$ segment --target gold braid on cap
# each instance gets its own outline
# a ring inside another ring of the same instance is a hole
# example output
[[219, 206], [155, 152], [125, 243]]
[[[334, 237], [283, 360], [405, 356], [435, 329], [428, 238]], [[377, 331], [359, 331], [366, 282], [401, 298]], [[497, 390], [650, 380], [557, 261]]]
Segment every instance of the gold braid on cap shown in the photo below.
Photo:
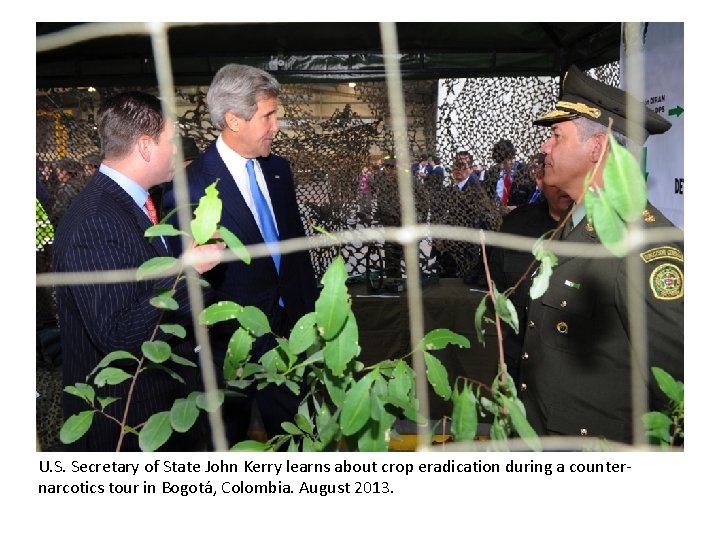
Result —
[[585, 114], [590, 116], [596, 119], [601, 116], [601, 112], [599, 109], [588, 107], [586, 104], [577, 102], [575, 103], [563, 101], [558, 101], [555, 107], [561, 107], [565, 109], [569, 109], [577, 112], [581, 114]]

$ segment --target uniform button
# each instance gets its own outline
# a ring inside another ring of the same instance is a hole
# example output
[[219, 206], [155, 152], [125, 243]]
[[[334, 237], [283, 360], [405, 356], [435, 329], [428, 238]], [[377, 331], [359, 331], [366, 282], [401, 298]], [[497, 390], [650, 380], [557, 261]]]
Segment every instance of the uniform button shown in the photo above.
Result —
[[530, 320], [528, 324], [529, 328], [535, 328], [535, 324], [534, 321]]
[[559, 333], [563, 334], [567, 334], [569, 329], [568, 325], [567, 323], [563, 321], [559, 321], [556, 325], [556, 329]]
[[524, 360], [528, 360], [529, 358], [529, 354], [526, 352], [524, 352], [521, 356], [522, 359]]
[[522, 383], [520, 386], [520, 390], [524, 392], [525, 391], [527, 390], [527, 385], [526, 383]]
[[588, 433], [586, 428], [581, 428], [580, 431], [580, 435], [582, 436], [586, 436]]
[[561, 300], [560, 307], [562, 307], [563, 308], [567, 306], [567, 301], [563, 300], [562, 302]]

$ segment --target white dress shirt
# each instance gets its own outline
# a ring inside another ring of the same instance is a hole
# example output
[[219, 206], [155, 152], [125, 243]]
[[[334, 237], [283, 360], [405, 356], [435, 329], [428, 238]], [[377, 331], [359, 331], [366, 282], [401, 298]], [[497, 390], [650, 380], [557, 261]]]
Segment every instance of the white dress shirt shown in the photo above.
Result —
[[[246, 168], [247, 159], [241, 156], [233, 150], [225, 143], [220, 135], [217, 140], [217, 149], [219, 154], [232, 176], [240, 192], [253, 215], [259, 229], [262, 230], [257, 211], [252, 195], [249, 184], [249, 179]], [[266, 199], [270, 208], [275, 225], [277, 230], [277, 222], [266, 182], [261, 168], [255, 158], [254, 163], [254, 168], [257, 181], [261, 191]]]

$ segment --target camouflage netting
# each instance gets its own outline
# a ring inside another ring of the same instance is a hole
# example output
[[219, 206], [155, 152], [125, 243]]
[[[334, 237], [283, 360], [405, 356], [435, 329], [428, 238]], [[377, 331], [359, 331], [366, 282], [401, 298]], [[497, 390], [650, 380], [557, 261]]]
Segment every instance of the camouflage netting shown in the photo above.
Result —
[[[482, 169], [492, 167], [491, 148], [499, 138], [511, 139], [517, 150], [517, 161], [524, 161], [537, 152], [547, 134], [546, 128], [532, 127], [532, 120], [550, 107], [557, 97], [558, 79], [548, 77], [453, 79], [440, 81], [412, 81], [404, 83], [408, 127], [407, 138], [411, 156], [438, 154], [446, 176], [413, 179], [417, 221], [498, 229], [504, 212], [489, 187], [460, 193], [451, 189], [450, 164], [457, 150], [468, 150]], [[394, 143], [385, 83], [367, 82], [356, 84], [355, 98], [371, 112], [372, 118], [361, 117], [349, 103], [326, 119], [314, 119], [310, 102], [314, 87], [306, 85], [283, 85], [282, 130], [277, 136], [272, 150], [290, 160], [295, 174], [298, 197], [308, 234], [314, 234], [313, 225], [332, 231], [372, 226], [394, 226], [400, 224], [399, 203], [395, 182], [386, 182], [388, 172], [376, 158], [377, 148], [384, 156], [394, 156]], [[99, 160], [99, 145], [93, 117], [102, 98], [125, 88], [101, 88], [94, 94], [82, 89], [56, 89], [38, 94], [36, 140], [38, 177], [49, 193], [49, 202], [45, 208], [51, 224], [56, 225], [75, 194], [84, 186]], [[179, 119], [180, 133], [194, 138], [202, 152], [216, 135], [210, 123], [204, 93], [198, 89], [177, 88], [177, 98], [188, 107]], [[346, 245], [342, 249], [349, 275], [364, 275], [367, 245]], [[448, 246], [457, 263], [458, 276], [465, 275], [473, 258], [471, 245], [450, 242]], [[333, 247], [312, 250], [312, 259], [318, 278], [338, 251]], [[595, 68], [593, 75], [615, 85], [619, 84], [618, 64]], [[38, 228], [38, 247], [39, 253], [49, 250], [52, 227]], [[421, 269], [430, 272], [429, 239], [421, 243]], [[361, 174], [362, 167], [368, 167], [368, 174]], [[145, 91], [156, 92], [154, 88], [140, 88]]]

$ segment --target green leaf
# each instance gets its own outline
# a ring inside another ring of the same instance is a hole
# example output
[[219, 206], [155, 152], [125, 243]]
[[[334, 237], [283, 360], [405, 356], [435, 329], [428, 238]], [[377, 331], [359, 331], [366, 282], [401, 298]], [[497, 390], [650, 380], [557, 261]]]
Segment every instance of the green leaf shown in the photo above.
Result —
[[237, 237], [237, 236], [224, 226], [220, 226], [218, 229], [223, 240], [227, 246], [240, 260], [246, 264], [250, 264], [251, 258], [247, 249]]
[[285, 370], [289, 370], [297, 361], [297, 357], [290, 349], [289, 343], [287, 339], [283, 338], [277, 338], [276, 340], [278, 352], [283, 358], [283, 362], [286, 366]]
[[666, 371], [659, 367], [655, 366], [650, 368], [654, 377], [663, 393], [671, 400], [676, 403], [680, 403], [684, 401], [684, 384], [681, 382], [676, 380]]
[[321, 280], [323, 288], [315, 304], [317, 326], [319, 334], [327, 341], [332, 340], [342, 329], [350, 311], [349, 298], [346, 285], [347, 275], [343, 259], [339, 256], [330, 265]]
[[170, 411], [170, 423], [174, 431], [185, 433], [192, 427], [199, 416], [200, 411], [196, 403], [196, 399], [176, 399]]
[[298, 355], [305, 351], [317, 341], [318, 334], [315, 327], [316, 321], [316, 316], [315, 312], [309, 312], [298, 320], [291, 332], [289, 339], [290, 350], [295, 354]]
[[154, 451], [161, 447], [170, 437], [173, 431], [170, 419], [170, 411], [162, 411], [150, 416], [142, 428], [139, 433], [139, 445], [142, 451]]
[[100, 369], [104, 368], [116, 361], [129, 359], [134, 361], [139, 362], [138, 358], [126, 351], [113, 351], [104, 357], [95, 368], [91, 371], [89, 375], [93, 374]]
[[644, 414], [643, 413], [642, 420], [645, 427], [647, 436], [668, 444], [672, 444], [672, 437], [670, 430], [673, 423], [671, 418], [663, 413], [656, 411], [652, 411]]
[[416, 397], [409, 400], [408, 405], [403, 409], [403, 413], [405, 417], [419, 425], [425, 425], [427, 421], [419, 412], [419, 402]]
[[204, 309], [199, 316], [199, 323], [205, 325], [212, 325], [226, 320], [235, 319], [242, 308], [239, 304], [231, 301], [220, 301]]
[[351, 379], [349, 375], [342, 377], [333, 376], [331, 372], [324, 370], [322, 375], [325, 386], [332, 401], [337, 407], [341, 407], [345, 400], [346, 389]]
[[303, 414], [295, 414], [294, 419], [296, 425], [303, 431], [308, 434], [313, 434], [313, 427], [309, 419]]
[[318, 449], [315, 444], [315, 441], [309, 437], [305, 436], [303, 437], [302, 438], [302, 452], [313, 452], [318, 450]]
[[63, 390], [67, 393], [79, 397], [85, 401], [92, 406], [95, 398], [95, 391], [93, 387], [87, 384], [83, 383], [77, 383], [73, 386], [66, 386]]
[[154, 225], [145, 230], [144, 235], [145, 237], [170, 236], [178, 236], [186, 233], [182, 231], [177, 229], [173, 226], [169, 224], [165, 223]]
[[446, 400], [450, 399], [452, 395], [452, 391], [449, 384], [447, 371], [438, 358], [425, 351], [424, 356], [427, 372], [428, 381], [431, 385], [436, 394]]
[[261, 366], [256, 363], [248, 363], [250, 362], [244, 364], [242, 370], [241, 379], [245, 379], [259, 373], [263, 371], [263, 366]]
[[179, 309], [179, 304], [173, 297], [175, 290], [168, 290], [160, 293], [149, 300], [150, 304], [157, 308], [162, 309], [174, 311]]
[[470, 341], [465, 337], [447, 329], [435, 329], [427, 333], [422, 342], [421, 346], [427, 351], [444, 349], [449, 344], [457, 345], [463, 348], [470, 348]]
[[[288, 435], [289, 439], [287, 446], [287, 451], [290, 452], [299, 452], [299, 448], [294, 438]], [[279, 443], [276, 443], [278, 448], [282, 443], [277, 442]]]
[[141, 371], [150, 370], [161, 371], [180, 383], [185, 385], [185, 379], [176, 372], [163, 364], [148, 362]]
[[315, 419], [319, 441], [325, 446], [339, 435], [339, 425], [337, 421], [340, 412], [338, 409], [333, 415], [330, 411], [325, 402], [323, 402], [319, 409], [318, 413]]
[[554, 265], [553, 259], [550, 257], [543, 256], [540, 261], [540, 265], [532, 282], [529, 293], [531, 299], [536, 299], [541, 297], [549, 287], [549, 282], [552, 275], [552, 268]]
[[259, 337], [268, 333], [271, 333], [271, 328], [266, 315], [262, 310], [254, 306], [242, 306], [236, 316], [236, 318], [240, 323], [244, 327], [252, 333], [255, 337]]
[[485, 397], [480, 397], [480, 404], [483, 410], [484, 410], [495, 416], [499, 414], [499, 408], [497, 404], [489, 399]]
[[542, 451], [539, 438], [528, 422], [525, 415], [524, 409], [521, 408], [518, 400], [510, 399], [505, 396], [501, 396], [503, 404], [508, 410], [512, 426], [517, 434], [526, 442], [531, 449], [535, 451]]
[[196, 363], [183, 357], [173, 353], [170, 356], [170, 360], [175, 363], [179, 365], [182, 365], [190, 367], [197, 367]]
[[629, 151], [617, 143], [612, 135], [609, 139], [610, 143], [610, 152], [603, 171], [604, 190], [611, 206], [624, 222], [628, 223], [639, 219], [647, 204], [647, 184], [636, 159]]
[[220, 220], [222, 209], [222, 203], [218, 196], [218, 191], [215, 185], [217, 181], [207, 187], [204, 196], [200, 198], [198, 206], [194, 211], [195, 218], [190, 223], [191, 230], [194, 240], [201, 245], [206, 243], [213, 235], [217, 229], [217, 225]]
[[249, 359], [249, 355], [254, 339], [244, 328], [238, 328], [233, 334], [229, 342], [223, 365], [223, 373], [225, 380], [232, 380], [237, 378], [240, 367]]
[[499, 293], [493, 282], [493, 287], [495, 298], [495, 310], [501, 320], [508, 324], [514, 331], [517, 335], [519, 332], [519, 325], [517, 312], [511, 301], [503, 294]]
[[91, 427], [94, 416], [94, 411], [90, 410], [86, 411], [83, 411], [68, 418], [61, 427], [59, 435], [60, 441], [65, 444], [69, 444], [74, 442], [81, 438], [88, 430]]
[[237, 379], [235, 380], [226, 380], [226, 385], [231, 388], [239, 390], [243, 390], [249, 387], [254, 383], [250, 380], [243, 380]]
[[349, 362], [360, 353], [358, 330], [357, 324], [353, 313], [350, 310], [347, 315], [346, 323], [339, 334], [337, 334], [333, 340], [327, 342], [323, 352], [327, 368], [336, 376], [341, 376]]
[[111, 385], [119, 384], [126, 380], [131, 378], [132, 376], [120, 369], [112, 367], [108, 367], [101, 370], [96, 376], [93, 383], [98, 387], [102, 387], [106, 384]]
[[474, 323], [478, 341], [483, 347], [485, 343], [484, 338], [484, 334], [483, 323], [484, 315], [487, 309], [487, 300], [488, 296], [486, 294], [483, 298], [475, 312]]
[[155, 363], [162, 363], [169, 359], [172, 352], [170, 345], [163, 341], [155, 340], [157, 341], [145, 341], [142, 345], [141, 349], [144, 356], [149, 360]]
[[164, 332], [168, 334], [174, 335], [182, 339], [186, 337], [187, 333], [184, 327], [178, 324], [161, 324], [160, 329]]
[[195, 398], [195, 402], [197, 407], [207, 412], [212, 412], [216, 410], [221, 406], [224, 401], [225, 394], [221, 391], [215, 391], [216, 400], [211, 400], [210, 395], [209, 397], [210, 392], [199, 392]]
[[408, 396], [413, 388], [414, 384], [414, 373], [409, 367], [406, 362], [402, 361], [397, 363], [388, 382], [388, 395], [398, 402], [403, 403], [407, 400]]
[[184, 279], [188, 280], [188, 282], [196, 283], [198, 284], [202, 287], [210, 287], [210, 286], [209, 282], [208, 282], [199, 275], [197, 274], [193, 276], [189, 276], [188, 274], [183, 274], [180, 278], [181, 280]]
[[[270, 350], [263, 354], [259, 360], [258, 363], [262, 365], [269, 374], [275, 375], [284, 372], [287, 368], [285, 361], [276, 346], [276, 348]], [[278, 381], [277, 377], [272, 380]]]
[[618, 258], [627, 255], [627, 247], [618, 244], [621, 243], [627, 238], [627, 229], [626, 225], [612, 206], [611, 202], [603, 190], [596, 191], [591, 188], [586, 193], [586, 199], [595, 198], [591, 204], [592, 216], [589, 212], [586, 216], [595, 229], [603, 245]]
[[281, 423], [281, 428], [291, 435], [301, 436], [302, 435], [302, 431], [294, 424], [288, 421], [286, 421]]
[[389, 448], [389, 441], [386, 436], [386, 432], [392, 425], [396, 417], [383, 410], [383, 416], [378, 420], [371, 419], [359, 432], [357, 439], [357, 446], [359, 451], [364, 452], [386, 452]]
[[370, 389], [376, 375], [374, 370], [368, 373], [347, 391], [340, 415], [340, 425], [342, 433], [347, 436], [356, 433], [367, 421], [370, 417], [370, 401], [368, 397]]
[[117, 397], [98, 397], [97, 400], [100, 405], [101, 410], [103, 410], [109, 405], [114, 402], [119, 400], [121, 398]]
[[141, 280], [156, 277], [163, 275], [171, 275], [179, 273], [181, 270], [181, 264], [179, 260], [173, 257], [155, 257], [145, 262], [137, 269], [136, 276], [136, 280]]
[[465, 386], [462, 392], [458, 392], [456, 388], [452, 394], [452, 399], [453, 403], [451, 433], [456, 441], [473, 440], [476, 435], [478, 422], [477, 409], [476, 407], [477, 403], [474, 395], [468, 386]]
[[267, 442], [263, 442], [252, 440], [245, 440], [237, 443], [230, 448], [231, 451], [261, 452], [269, 451], [271, 449], [271, 445]]
[[507, 423], [502, 421], [501, 417], [497, 416], [493, 419], [490, 430], [490, 438], [492, 442], [490, 447], [492, 451], [508, 451], [507, 441], [508, 437], [507, 428], [506, 429]]

